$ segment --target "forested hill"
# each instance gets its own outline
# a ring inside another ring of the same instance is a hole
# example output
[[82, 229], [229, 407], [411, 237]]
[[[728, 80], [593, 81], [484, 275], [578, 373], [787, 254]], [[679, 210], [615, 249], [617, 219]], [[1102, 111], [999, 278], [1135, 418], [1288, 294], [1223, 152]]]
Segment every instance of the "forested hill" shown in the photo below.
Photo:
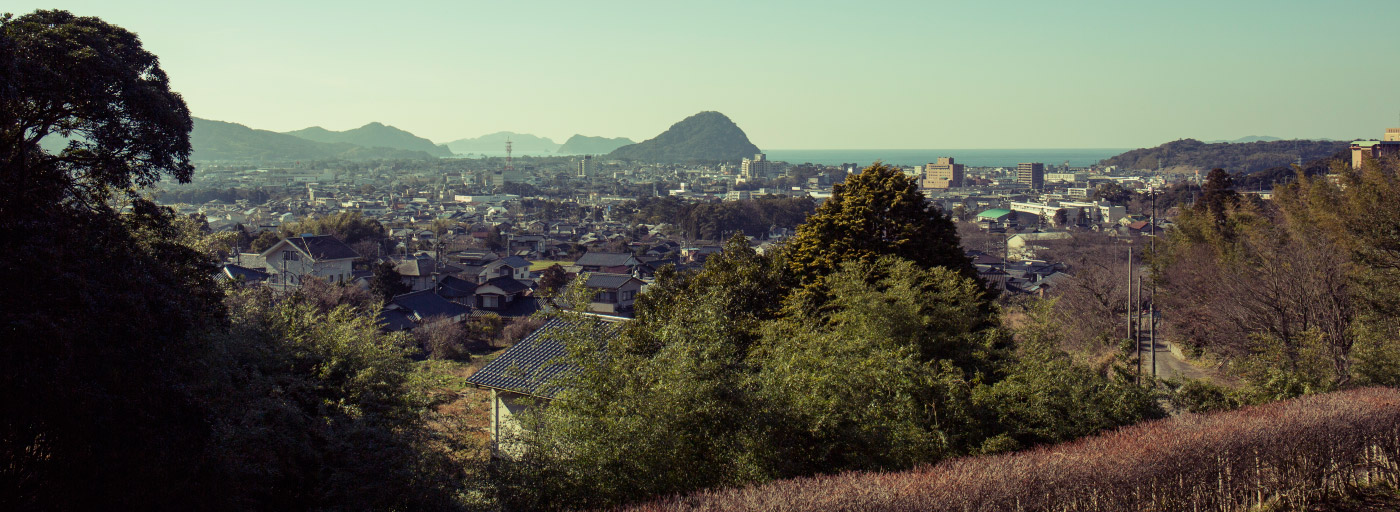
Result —
[[1136, 149], [1105, 160], [1101, 164], [1130, 169], [1155, 169], [1159, 167], [1195, 168], [1205, 170], [1220, 167], [1233, 174], [1276, 167], [1285, 167], [1299, 161], [1308, 162], [1329, 157], [1348, 146], [1348, 142], [1338, 141], [1288, 140], [1241, 143], [1206, 143], [1193, 139], [1182, 139], [1151, 148]]
[[562, 155], [596, 155], [607, 154], [620, 147], [636, 143], [630, 139], [623, 137], [614, 138], [587, 136], [576, 134], [568, 139], [555, 153]]
[[365, 147], [380, 147], [424, 152], [437, 157], [450, 157], [454, 154], [445, 146], [435, 144], [431, 141], [401, 129], [376, 122], [372, 122], [361, 127], [343, 131], [333, 131], [317, 126], [285, 133], [304, 139], [327, 143], [349, 143]]
[[611, 158], [660, 163], [708, 162], [717, 161], [737, 161], [760, 152], [759, 148], [750, 142], [745, 133], [728, 117], [718, 112], [708, 111], [693, 115], [673, 125], [667, 130], [656, 137], [643, 142], [621, 147], [608, 154]]
[[[1297, 171], [1291, 164], [1238, 173], [1233, 176], [1233, 183], [1237, 190], [1260, 190], [1271, 189], [1277, 182], [1286, 182], [1296, 177]], [[1336, 164], [1350, 164], [1350, 151], [1344, 148], [1326, 157], [1310, 161], [1305, 160], [1302, 169], [1306, 175], [1311, 176], [1330, 173]]]
[[193, 118], [193, 129], [190, 136], [193, 151], [191, 158], [195, 160], [246, 161], [250, 162], [325, 159], [363, 160], [386, 159], [432, 159], [431, 155], [425, 152], [381, 147], [366, 147], [348, 143], [330, 143], [313, 141], [286, 134], [250, 128], [241, 124]]

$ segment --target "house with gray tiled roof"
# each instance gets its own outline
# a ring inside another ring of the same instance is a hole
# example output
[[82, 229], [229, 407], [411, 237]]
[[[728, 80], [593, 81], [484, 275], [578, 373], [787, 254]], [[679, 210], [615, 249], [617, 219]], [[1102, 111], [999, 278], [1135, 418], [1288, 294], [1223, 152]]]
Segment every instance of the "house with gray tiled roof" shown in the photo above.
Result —
[[424, 290], [396, 296], [385, 304], [384, 310], [396, 310], [405, 312], [415, 323], [421, 324], [436, 318], [440, 318], [450, 321], [462, 321], [470, 314], [470, 308], [464, 305], [450, 301], [440, 296], [433, 290]]
[[314, 277], [337, 283], [353, 280], [352, 269], [353, 261], [360, 256], [346, 244], [332, 236], [326, 235], [304, 235], [282, 239], [259, 255], [265, 262], [266, 269], [270, 276], [266, 281], [269, 286], [282, 290], [298, 288], [306, 278]]
[[602, 272], [609, 273], [630, 274], [635, 267], [641, 263], [632, 253], [614, 253], [598, 251], [590, 251], [580, 256], [575, 263], [581, 267], [584, 272]]
[[518, 455], [517, 447], [512, 442], [512, 437], [522, 432], [516, 416], [531, 408], [544, 406], [562, 390], [568, 376], [578, 371], [578, 367], [567, 360], [569, 342], [593, 343], [601, 349], [606, 346], [606, 340], [615, 337], [625, 319], [587, 314], [571, 314], [550, 319], [538, 329], [505, 351], [466, 379], [466, 383], [491, 391], [490, 429], [493, 452], [500, 457]]
[[501, 276], [479, 283], [474, 291], [475, 299], [474, 308], [490, 311], [508, 310], [512, 303], [524, 296], [531, 290], [529, 286], [509, 276]]
[[645, 282], [629, 274], [603, 273], [586, 273], [585, 286], [595, 293], [588, 309], [593, 312], [612, 315], [631, 315], [636, 297], [640, 292]]

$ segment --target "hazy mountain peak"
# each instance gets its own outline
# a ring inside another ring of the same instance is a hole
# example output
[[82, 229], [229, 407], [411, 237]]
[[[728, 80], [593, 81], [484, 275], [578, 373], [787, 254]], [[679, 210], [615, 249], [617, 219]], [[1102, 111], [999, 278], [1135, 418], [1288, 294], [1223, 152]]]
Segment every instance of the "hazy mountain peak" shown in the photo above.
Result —
[[354, 129], [343, 131], [334, 131], [315, 126], [286, 133], [286, 134], [317, 142], [332, 143], [348, 143], [366, 147], [380, 147], [425, 152], [433, 156], [446, 157], [452, 156], [452, 152], [445, 147], [436, 145], [428, 139], [419, 137], [407, 131], [374, 121]]
[[579, 134], [575, 134], [566, 141], [556, 152], [561, 155], [585, 155], [590, 154], [601, 155], [610, 153], [620, 147], [636, 143], [630, 139], [625, 137], [610, 138], [597, 136], [586, 136]]

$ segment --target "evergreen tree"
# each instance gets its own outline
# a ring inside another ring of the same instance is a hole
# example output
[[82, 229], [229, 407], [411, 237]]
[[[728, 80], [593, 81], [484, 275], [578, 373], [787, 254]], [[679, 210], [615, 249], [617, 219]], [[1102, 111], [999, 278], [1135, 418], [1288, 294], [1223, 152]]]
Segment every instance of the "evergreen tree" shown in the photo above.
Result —
[[843, 262], [856, 261], [872, 263], [881, 256], [890, 255], [906, 259], [924, 267], [945, 267], [971, 278], [977, 277], [970, 260], [961, 249], [955, 225], [948, 216], [929, 203], [919, 190], [916, 182], [898, 169], [878, 162], [833, 187], [833, 195], [802, 225], [788, 245], [787, 262], [804, 285], [819, 285], [825, 276], [835, 272]]
[[403, 282], [402, 275], [397, 272], [395, 266], [391, 263], [386, 261], [374, 266], [369, 291], [386, 302], [399, 295], [412, 291], [412, 287]]

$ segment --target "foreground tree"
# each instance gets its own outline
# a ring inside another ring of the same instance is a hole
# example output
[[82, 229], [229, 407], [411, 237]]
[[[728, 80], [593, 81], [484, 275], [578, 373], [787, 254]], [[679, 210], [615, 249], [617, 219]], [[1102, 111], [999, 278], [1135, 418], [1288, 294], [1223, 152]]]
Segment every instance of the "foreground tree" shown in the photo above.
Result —
[[[187, 182], [193, 170], [189, 162], [191, 119], [182, 98], [172, 91], [156, 57], [143, 49], [136, 35], [96, 18], [75, 16], [65, 11], [40, 11], [15, 18], [0, 18], [0, 69], [5, 70], [5, 84], [0, 89], [0, 156], [5, 164], [0, 189], [7, 191], [0, 203], [0, 216], [28, 208], [50, 209], [68, 201], [94, 210], [113, 193], [156, 183], [164, 174]], [[55, 154], [44, 150], [40, 143], [65, 140], [67, 146]]]
[[[191, 509], [444, 509], [452, 468], [424, 455], [420, 395], [413, 391], [399, 341], [381, 334], [364, 308], [328, 304], [349, 298], [330, 295], [234, 296], [233, 323], [216, 275], [215, 254], [232, 244], [200, 231], [198, 223], [142, 198], [143, 188], [166, 176], [188, 182], [190, 118], [179, 96], [169, 91], [164, 74], [132, 33], [100, 21], [54, 10], [0, 19], [0, 281], [0, 421], [0, 510]], [[55, 137], [71, 137], [60, 151], [47, 148]]]
[[[205, 401], [189, 383], [206, 378], [208, 349], [198, 335], [223, 324], [211, 256], [182, 243], [174, 213], [141, 198], [135, 187], [153, 184], [163, 176], [189, 181], [189, 114], [181, 98], [171, 91], [155, 57], [142, 49], [136, 35], [95, 18], [77, 17], [62, 11], [40, 11], [0, 22], [0, 220], [0, 279], [8, 285], [0, 297], [0, 394], [0, 508], [90, 509], [122, 504], [163, 508], [198, 505], [197, 457], [210, 435]], [[57, 137], [70, 137], [62, 151], [50, 152], [40, 145]]]

